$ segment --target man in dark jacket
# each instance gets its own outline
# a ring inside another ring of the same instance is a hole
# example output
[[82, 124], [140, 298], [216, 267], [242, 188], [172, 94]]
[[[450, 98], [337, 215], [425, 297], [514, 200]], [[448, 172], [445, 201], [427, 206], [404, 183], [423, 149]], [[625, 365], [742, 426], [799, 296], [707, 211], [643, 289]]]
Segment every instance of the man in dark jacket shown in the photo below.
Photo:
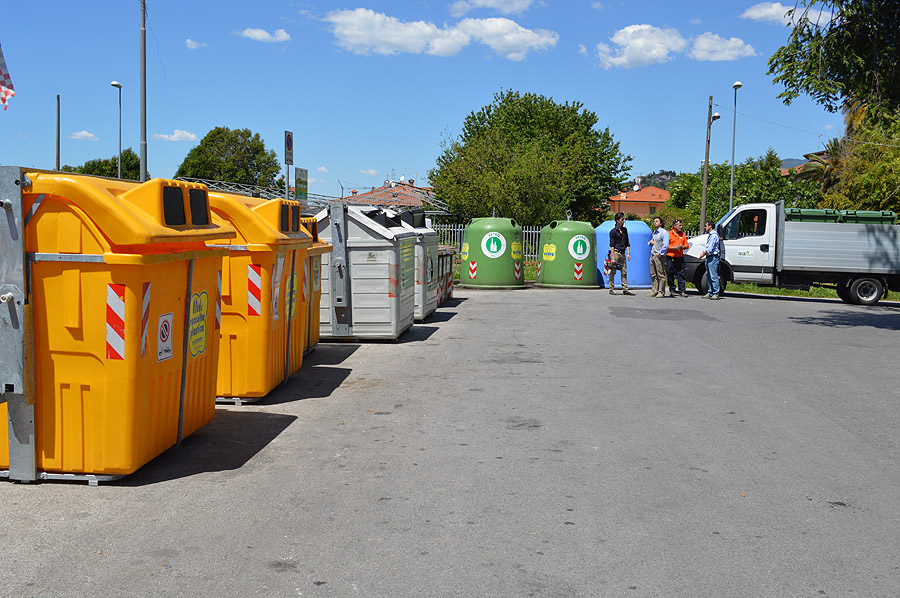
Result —
[[627, 281], [627, 261], [631, 260], [628, 232], [624, 225], [625, 221], [625, 213], [620, 211], [615, 216], [615, 226], [610, 232], [609, 236], [610, 254], [609, 292], [612, 296], [616, 294], [614, 280], [616, 270], [621, 271], [621, 279], [623, 295], [635, 295], [628, 290]]

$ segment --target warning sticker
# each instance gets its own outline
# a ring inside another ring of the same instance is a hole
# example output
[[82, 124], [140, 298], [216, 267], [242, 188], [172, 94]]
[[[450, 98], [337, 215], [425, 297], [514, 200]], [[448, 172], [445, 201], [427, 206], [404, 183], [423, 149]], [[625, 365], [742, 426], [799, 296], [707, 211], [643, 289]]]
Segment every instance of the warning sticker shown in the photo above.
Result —
[[158, 361], [163, 361], [173, 357], [172, 340], [174, 313], [168, 313], [160, 316], [159, 318], [157, 340], [157, 355]]
[[460, 260], [462, 261], [466, 261], [468, 260], [469, 250], [469, 244], [467, 243], [462, 243], [460, 255]]
[[506, 249], [506, 239], [501, 233], [495, 232], [488, 232], [483, 238], [481, 244], [482, 253], [490, 258], [498, 258], [502, 256]]
[[192, 357], [196, 357], [205, 352], [206, 344], [206, 321], [208, 310], [208, 295], [205, 291], [200, 293], [195, 293], [191, 296], [190, 315], [188, 334], [188, 338], [189, 350]]
[[511, 242], [511, 257], [515, 260], [520, 260], [522, 257], [522, 243], [518, 241]]

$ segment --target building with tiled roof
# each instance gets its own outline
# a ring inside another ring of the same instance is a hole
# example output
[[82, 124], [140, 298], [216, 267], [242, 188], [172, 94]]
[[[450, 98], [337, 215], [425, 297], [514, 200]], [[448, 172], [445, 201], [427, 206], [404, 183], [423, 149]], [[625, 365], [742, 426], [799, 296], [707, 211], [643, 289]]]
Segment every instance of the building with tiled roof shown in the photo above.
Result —
[[366, 205], [374, 205], [406, 209], [411, 208], [425, 207], [434, 203], [434, 194], [432, 188], [415, 186], [413, 179], [406, 181], [385, 181], [381, 187], [373, 188], [369, 191], [359, 193], [354, 189], [349, 196], [341, 198], [351, 204]]
[[619, 212], [631, 213], [643, 217], [653, 216], [662, 208], [670, 196], [669, 192], [660, 188], [651, 186], [642, 187], [636, 184], [633, 189], [621, 192], [609, 198], [610, 211], [614, 213]]

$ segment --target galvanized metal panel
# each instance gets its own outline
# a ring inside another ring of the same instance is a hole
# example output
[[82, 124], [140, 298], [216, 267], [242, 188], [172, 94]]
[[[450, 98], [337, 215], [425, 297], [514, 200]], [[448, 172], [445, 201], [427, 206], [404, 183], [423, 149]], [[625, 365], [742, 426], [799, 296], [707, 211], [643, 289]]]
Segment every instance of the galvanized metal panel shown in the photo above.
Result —
[[9, 478], [16, 480], [28, 481], [37, 479], [35, 448], [34, 398], [27, 395], [33, 391], [25, 363], [25, 344], [29, 333], [26, 329], [26, 305], [29, 301], [27, 283], [27, 266], [24, 253], [24, 211], [22, 189], [25, 183], [21, 169], [17, 167], [0, 167], [0, 201], [2, 205], [0, 217], [4, 222], [0, 226], [0, 400], [4, 400], [8, 406]]
[[783, 270], [825, 271], [861, 273], [900, 274], [900, 226], [872, 224], [862, 224], [802, 222], [785, 222], [781, 262]]

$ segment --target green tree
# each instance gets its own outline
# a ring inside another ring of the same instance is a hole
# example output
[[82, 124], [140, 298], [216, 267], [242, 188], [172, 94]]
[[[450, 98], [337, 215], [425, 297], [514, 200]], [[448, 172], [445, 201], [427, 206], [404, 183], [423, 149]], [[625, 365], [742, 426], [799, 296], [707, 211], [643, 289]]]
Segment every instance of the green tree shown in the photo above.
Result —
[[457, 215], [466, 218], [496, 214], [515, 219], [523, 225], [541, 225], [553, 220], [565, 218], [567, 209], [578, 220], [598, 221], [608, 197], [624, 184], [631, 158], [621, 153], [608, 128], [603, 130], [595, 128], [599, 118], [578, 102], [559, 104], [541, 95], [508, 91], [495, 94], [493, 103], [467, 115], [459, 139], [444, 141], [443, 150], [429, 176], [437, 197], [446, 202]]
[[768, 74], [774, 75], [774, 83], [783, 85], [784, 90], [779, 96], [787, 105], [802, 94], [808, 95], [831, 112], [845, 107], [845, 112], [853, 112], [862, 107], [870, 117], [879, 118], [896, 110], [900, 105], [900, 3], [896, 0], [797, 0], [795, 8], [790, 11], [792, 26], [787, 43], [776, 51], [769, 60]]
[[248, 129], [231, 129], [224, 127], [216, 127], [207, 133], [200, 143], [188, 153], [176, 173], [176, 177], [198, 178], [264, 186], [273, 186], [280, 171], [280, 165], [275, 151], [266, 149], [264, 142], [258, 133], [254, 133]]
[[900, 111], [891, 119], [883, 119], [879, 122], [864, 124], [857, 129], [852, 139], [846, 137], [842, 142], [845, 149], [837, 183], [828, 191], [823, 206], [839, 209], [888, 210], [900, 212]]
[[[782, 176], [780, 167], [781, 161], [771, 148], [767, 153], [757, 159], [750, 158], [735, 168], [734, 205], [759, 202], [773, 202], [784, 201], [787, 207], [814, 208], [824, 199], [817, 183], [809, 181], [796, 181], [788, 176]], [[701, 227], [700, 218], [702, 191], [702, 169], [696, 173], [683, 173], [670, 185], [670, 196], [665, 209], [679, 210], [678, 216], [684, 219], [685, 228], [698, 231]], [[707, 219], [716, 221], [728, 211], [731, 171], [729, 163], [710, 164], [707, 193]]]
[[818, 182], [823, 194], [836, 185], [839, 179], [838, 174], [843, 164], [843, 152], [841, 139], [833, 138], [827, 143], [824, 155], [813, 154], [807, 163], [800, 166], [795, 176], [796, 180], [804, 180]]
[[[118, 163], [116, 155], [107, 159], [101, 158], [90, 160], [79, 166], [63, 165], [61, 171], [117, 178], [118, 176]], [[122, 178], [128, 180], [140, 180], [140, 158], [130, 147], [122, 151]]]

